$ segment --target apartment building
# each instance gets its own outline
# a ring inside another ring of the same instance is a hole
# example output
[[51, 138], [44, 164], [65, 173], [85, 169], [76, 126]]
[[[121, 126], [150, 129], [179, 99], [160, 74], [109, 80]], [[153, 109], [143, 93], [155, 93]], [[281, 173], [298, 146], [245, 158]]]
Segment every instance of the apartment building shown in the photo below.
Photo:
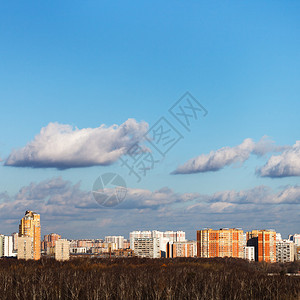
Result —
[[167, 231], [163, 232], [155, 230], [151, 231], [134, 231], [130, 233], [130, 249], [135, 250], [134, 247], [134, 243], [135, 239], [142, 238], [151, 238], [156, 239], [156, 243], [160, 244], [159, 245], [160, 257], [167, 257], [167, 244], [170, 242], [181, 242], [186, 241], [185, 236], [185, 232], [181, 231]]
[[0, 257], [10, 257], [15, 256], [15, 254], [13, 250], [13, 237], [11, 236], [0, 235]]
[[181, 242], [169, 242], [167, 245], [167, 256], [165, 256], [171, 258], [182, 257], [196, 257], [197, 255], [197, 242], [195, 241], [183, 241]]
[[247, 232], [247, 246], [254, 246], [255, 248], [255, 260], [257, 261], [276, 262], [276, 232], [273, 230], [252, 230], [251, 232]]
[[19, 236], [18, 239], [18, 245], [17, 258], [20, 259], [24, 259], [26, 260], [33, 259], [34, 255], [33, 250], [33, 238], [29, 236]]
[[135, 238], [134, 241], [134, 252], [135, 256], [141, 257], [154, 258], [159, 258], [161, 257], [159, 243], [159, 238], [153, 237], [146, 237], [142, 238]]
[[278, 241], [276, 243], [276, 261], [285, 263], [286, 262], [290, 262], [294, 261], [295, 255], [295, 245], [292, 241], [282, 239], [284, 240]]
[[70, 244], [68, 240], [66, 239], [59, 239], [55, 241], [55, 252], [54, 250], [55, 259], [61, 261], [69, 260], [70, 256]]
[[124, 236], [106, 236], [104, 241], [106, 242], [104, 243], [110, 244], [108, 243], [112, 244], [112, 243], [116, 245], [116, 249], [123, 249], [124, 247]]
[[61, 235], [55, 233], [51, 233], [44, 236], [44, 239], [42, 243], [42, 251], [48, 255], [53, 254], [53, 250], [55, 246], [55, 242], [60, 239], [61, 239]]
[[295, 234], [293, 235], [289, 235], [289, 241], [290, 239], [293, 243], [294, 242], [295, 245], [300, 246], [300, 234]]
[[253, 246], [245, 246], [244, 249], [244, 259], [251, 261], [255, 261], [255, 247]]
[[197, 231], [197, 257], [231, 257], [244, 258], [244, 241], [243, 230], [236, 228], [231, 229], [227, 228], [223, 228], [219, 230], [207, 229]]
[[[34, 212], [30, 211], [26, 211], [25, 216], [21, 219], [19, 227], [19, 236], [18, 240], [21, 237], [30, 237], [32, 240], [32, 259], [36, 260], [40, 259], [41, 255], [41, 232], [40, 219], [40, 215]], [[20, 251], [23, 253], [23, 250]], [[22, 240], [23, 244], [24, 240]], [[26, 241], [26, 245], [28, 244]], [[18, 244], [19, 246], [19, 241]]]

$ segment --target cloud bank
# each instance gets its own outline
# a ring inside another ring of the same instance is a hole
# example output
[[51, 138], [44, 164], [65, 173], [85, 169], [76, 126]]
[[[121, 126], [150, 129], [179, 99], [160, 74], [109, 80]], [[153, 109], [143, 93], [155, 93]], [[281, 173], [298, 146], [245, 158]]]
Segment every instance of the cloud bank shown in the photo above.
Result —
[[18, 225], [26, 210], [32, 210], [41, 214], [42, 233], [57, 232], [68, 238], [102, 238], [106, 235], [123, 235], [127, 237], [131, 230], [185, 230], [190, 238], [195, 238], [196, 230], [205, 227], [219, 228], [224, 227], [241, 227], [245, 230], [259, 228], [274, 228], [284, 234], [297, 232], [300, 215], [300, 186], [287, 186], [278, 191], [274, 191], [267, 186], [260, 186], [247, 190], [236, 191], [232, 190], [222, 191], [209, 195], [202, 195], [198, 193], [176, 193], [167, 187], [152, 191], [144, 189], [129, 188], [126, 199], [116, 207], [110, 208], [104, 208], [98, 205], [90, 192], [82, 190], [79, 183], [74, 184], [59, 177], [30, 184], [21, 188], [16, 195], [10, 196], [6, 193], [0, 193], [0, 221], [2, 233], [8, 234], [18, 230]]
[[95, 237], [97, 233], [105, 228], [106, 232], [102, 232], [103, 235], [111, 233], [118, 234], [124, 230], [124, 225], [129, 224], [125, 231], [141, 226], [149, 217], [149, 224], [151, 223], [150, 218], [155, 218], [160, 215], [168, 207], [181, 204], [198, 199], [199, 193], [177, 193], [166, 187], [153, 191], [142, 189], [129, 188], [127, 194], [126, 199], [116, 207], [110, 208], [104, 208], [97, 203], [93, 197], [91, 192], [82, 190], [79, 183], [73, 185], [71, 182], [58, 177], [36, 183], [32, 183], [26, 186], [22, 187], [16, 195], [10, 196], [6, 193], [0, 193], [0, 221], [2, 233], [5, 229], [7, 234], [18, 230], [18, 222], [23, 216], [26, 210], [32, 210], [41, 214], [42, 226], [43, 232], [47, 233], [57, 231], [68, 235], [87, 236], [93, 235]]
[[191, 159], [182, 165], [177, 168], [172, 174], [188, 174], [221, 170], [223, 167], [238, 163], [242, 163], [246, 161], [252, 153], [253, 155], [261, 156], [272, 151], [278, 151], [283, 148], [274, 145], [274, 142], [269, 139], [268, 137], [264, 136], [261, 140], [256, 143], [250, 138], [245, 139], [240, 145], [233, 147], [224, 147], [215, 151], [212, 151], [208, 154], [203, 154]]
[[113, 163], [126, 153], [131, 146], [141, 141], [148, 128], [148, 124], [145, 122], [138, 123], [135, 119], [129, 119], [119, 126], [115, 125], [108, 127], [102, 125], [97, 128], [90, 128], [78, 129], [70, 125], [55, 123], [49, 123], [46, 127], [42, 128], [39, 134], [35, 136], [34, 140], [28, 143], [25, 147], [13, 151], [6, 160], [4, 164], [8, 166], [39, 168], [52, 168], [63, 169], [81, 167], [87, 167], [101, 165], [108, 165]]
[[296, 176], [300, 176], [300, 141], [297, 141], [293, 146], [288, 148], [279, 155], [274, 155], [270, 157], [266, 164], [257, 171], [258, 174], [263, 177], [269, 177], [273, 178], [280, 177]]

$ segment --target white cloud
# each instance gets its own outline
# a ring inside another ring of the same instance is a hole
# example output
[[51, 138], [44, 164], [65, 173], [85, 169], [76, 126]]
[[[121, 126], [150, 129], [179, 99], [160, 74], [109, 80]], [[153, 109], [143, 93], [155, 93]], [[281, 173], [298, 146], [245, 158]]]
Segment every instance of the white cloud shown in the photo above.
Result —
[[270, 157], [266, 164], [257, 171], [258, 174], [263, 177], [270, 177], [274, 178], [277, 177], [300, 176], [300, 141], [297, 141], [293, 146], [288, 148], [279, 155], [274, 156], [274, 155]]
[[258, 186], [248, 190], [237, 191], [231, 190], [218, 192], [205, 199], [209, 202], [218, 203], [227, 203], [250, 204], [300, 204], [300, 186], [287, 186], [282, 190], [276, 193], [272, 192], [271, 188], [264, 186]]
[[49, 123], [46, 127], [42, 128], [39, 134], [23, 148], [13, 151], [5, 161], [5, 166], [41, 168], [53, 168], [62, 169], [80, 167], [86, 167], [98, 165], [108, 165], [113, 163], [126, 153], [131, 146], [141, 141], [148, 128], [148, 124], [145, 122], [138, 123], [135, 119], [129, 119], [119, 126], [115, 125], [108, 127], [102, 125], [97, 128], [90, 128], [78, 129], [70, 125], [55, 123]]
[[205, 227], [217, 228], [222, 227], [241, 227], [245, 229], [266, 228], [274, 228], [280, 231], [284, 230], [285, 234], [296, 232], [299, 224], [300, 186], [288, 186], [276, 192], [265, 186], [261, 186], [242, 191], [221, 191], [211, 195], [200, 195], [196, 193], [177, 193], [166, 187], [154, 191], [129, 188], [126, 199], [116, 207], [110, 208], [104, 208], [98, 205], [90, 192], [81, 190], [79, 183], [74, 184], [61, 178], [54, 178], [37, 183], [32, 183], [24, 187], [14, 196], [10, 196], [6, 193], [0, 193], [0, 215], [1, 233], [7, 234], [18, 230], [19, 221], [27, 209], [41, 213], [42, 233], [57, 232], [68, 238], [99, 238], [108, 235], [128, 235], [131, 230], [185, 230], [190, 238], [195, 238], [196, 230]]
[[[100, 225], [109, 228], [111, 224], [119, 224], [119, 229], [123, 228], [122, 223], [126, 217], [132, 221], [138, 219], [137, 214], [143, 215], [148, 214], [154, 216], [162, 208], [171, 206], [175, 204], [188, 202], [199, 198], [199, 194], [195, 193], [176, 193], [170, 189], [165, 187], [155, 191], [140, 189], [129, 188], [125, 200], [116, 207], [108, 208], [104, 208], [98, 205], [91, 192], [82, 190], [79, 183], [74, 184], [59, 177], [47, 180], [37, 183], [31, 183], [27, 186], [22, 187], [16, 195], [10, 197], [7, 193], [0, 193], [0, 222], [2, 230], [6, 227], [11, 229], [11, 231], [17, 231], [18, 223], [26, 210], [32, 210], [41, 213], [42, 225], [46, 231], [50, 231], [60, 223], [60, 230], [74, 231], [74, 221], [77, 229], [83, 230], [81, 227], [87, 222]], [[85, 230], [98, 230], [97, 228], [93, 229], [89, 227]], [[110, 196], [110, 190], [106, 191]]]
[[195, 200], [201, 196], [197, 193], [183, 193], [185, 194], [176, 193], [172, 190], [166, 187], [157, 190], [152, 192], [152, 191], [140, 189], [128, 189], [126, 199], [120, 207], [121, 208], [151, 208], [153, 209], [175, 204], [176, 203], [184, 203]]
[[211, 210], [216, 212], [219, 213], [226, 211], [226, 209], [235, 207], [235, 204], [223, 202], [217, 202], [212, 204], [211, 204], [210, 208]]
[[231, 165], [237, 163], [242, 163], [248, 159], [251, 154], [261, 156], [271, 151], [277, 151], [282, 148], [275, 146], [273, 141], [271, 141], [268, 137], [264, 136], [259, 142], [255, 143], [252, 139], [248, 138], [243, 141], [240, 145], [233, 147], [224, 147], [215, 151], [212, 151], [208, 154], [203, 154], [188, 161], [182, 165], [177, 168], [172, 174], [187, 174], [203, 172], [216, 171], [220, 170], [226, 166]]

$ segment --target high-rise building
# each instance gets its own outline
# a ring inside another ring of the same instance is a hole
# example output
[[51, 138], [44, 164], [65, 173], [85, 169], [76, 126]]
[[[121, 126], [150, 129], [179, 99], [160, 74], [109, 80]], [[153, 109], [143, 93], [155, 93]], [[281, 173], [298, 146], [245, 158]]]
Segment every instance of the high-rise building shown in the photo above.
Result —
[[276, 232], [273, 230], [261, 230], [258, 235], [258, 261], [275, 262], [276, 262]]
[[154, 237], [150, 237], [150, 238], [145, 237], [143, 238], [135, 238], [134, 241], [134, 254], [139, 257], [155, 258], [159, 258], [161, 257], [159, 243], [159, 238]]
[[13, 241], [12, 236], [8, 236], [0, 235], [0, 257], [10, 257], [15, 256], [14, 252], [13, 251]]
[[244, 258], [244, 241], [243, 230], [234, 228], [232, 229], [224, 228], [219, 230], [207, 229], [197, 231], [197, 256], [210, 258], [211, 257], [231, 257]]
[[42, 249], [46, 254], [50, 255], [53, 249], [54, 249], [55, 243], [57, 240], [61, 239], [61, 235], [54, 233], [50, 233], [52, 234], [45, 235], [42, 244]]
[[124, 236], [106, 236], [105, 239], [105, 243], [115, 243], [116, 245], [116, 249], [123, 249], [124, 247]]
[[33, 238], [29, 236], [19, 236], [18, 239], [18, 247], [17, 258], [20, 259], [24, 259], [26, 260], [33, 259]]
[[278, 241], [276, 243], [276, 261], [285, 263], [286, 262], [290, 262], [294, 261], [295, 255], [295, 245], [292, 241], [282, 239], [284, 240]]
[[252, 230], [251, 232], [247, 232], [247, 246], [254, 246], [255, 248], [255, 260], [257, 261], [276, 262], [276, 232], [273, 230]]
[[167, 247], [167, 253], [166, 257], [172, 258], [181, 257], [196, 257], [197, 255], [197, 242], [193, 241], [183, 241], [181, 242], [168, 242]]
[[185, 234], [185, 232], [183, 231], [167, 231], [163, 232], [163, 237], [168, 238], [169, 242], [182, 242], [186, 241]]
[[[21, 237], [30, 237], [32, 240], [32, 259], [36, 260], [40, 259], [41, 253], [41, 232], [40, 219], [40, 215], [34, 212], [30, 211], [26, 211], [25, 216], [21, 219], [19, 227], [19, 236], [18, 240]], [[18, 248], [19, 246], [19, 241], [18, 243]], [[27, 242], [26, 240], [26, 244], [27, 246]]]
[[135, 239], [140, 238], [151, 238], [152, 236], [152, 232], [150, 231], [132, 231], [134, 232], [130, 232], [130, 249], [134, 250], [134, 243]]
[[181, 242], [186, 241], [185, 236], [185, 232], [181, 231], [168, 231], [162, 232], [155, 230], [151, 231], [134, 231], [130, 233], [130, 249], [134, 250], [134, 243], [135, 239], [140, 238], [153, 238], [157, 239], [159, 245], [160, 253], [161, 257], [166, 257], [167, 255], [167, 244], [170, 242]]
[[70, 254], [70, 244], [68, 240], [64, 239], [59, 239], [55, 241], [55, 259], [60, 261], [69, 260]]

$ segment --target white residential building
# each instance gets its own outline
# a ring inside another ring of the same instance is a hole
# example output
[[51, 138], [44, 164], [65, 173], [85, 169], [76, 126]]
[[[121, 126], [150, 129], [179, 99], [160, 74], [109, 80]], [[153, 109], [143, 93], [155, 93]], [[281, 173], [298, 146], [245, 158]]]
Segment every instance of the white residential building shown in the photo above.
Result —
[[9, 257], [16, 256], [16, 254], [17, 253], [13, 252], [13, 240], [12, 236], [8, 236], [0, 235], [0, 257]]
[[291, 235], [289, 236], [289, 240], [290, 240], [296, 244], [298, 246], [300, 246], [300, 234], [293, 234], [295, 235]]
[[123, 249], [124, 247], [124, 236], [106, 236], [105, 239], [105, 243], [111, 243], [116, 244], [116, 249]]
[[132, 231], [134, 232], [130, 232], [130, 249], [134, 250], [134, 240], [137, 238], [151, 238], [152, 236], [152, 232], [150, 231]]
[[137, 238], [156, 238], [160, 241], [159, 242], [160, 251], [162, 251], [162, 256], [166, 255], [167, 243], [172, 242], [182, 242], [186, 241], [185, 235], [185, 231], [175, 231], [177, 232], [172, 231], [168, 231], [162, 232], [155, 230], [151, 231], [134, 231], [130, 233], [130, 249], [134, 250], [134, 240]]
[[245, 246], [244, 249], [244, 259], [246, 259], [250, 261], [255, 261], [255, 247], [253, 246]]
[[175, 231], [177, 232], [171, 231], [166, 231], [164, 232], [163, 233], [163, 237], [168, 238], [169, 242], [182, 242], [186, 241], [185, 234], [185, 232], [183, 231]]
[[134, 241], [134, 254], [139, 257], [155, 258], [159, 258], [161, 257], [160, 252], [159, 242], [159, 238], [154, 237], [147, 238], [149, 237], [144, 237], [146, 238], [135, 238]]
[[276, 242], [276, 261], [279, 262], [289, 262], [294, 261], [294, 257], [295, 245], [292, 241], [288, 240], [282, 240]]

